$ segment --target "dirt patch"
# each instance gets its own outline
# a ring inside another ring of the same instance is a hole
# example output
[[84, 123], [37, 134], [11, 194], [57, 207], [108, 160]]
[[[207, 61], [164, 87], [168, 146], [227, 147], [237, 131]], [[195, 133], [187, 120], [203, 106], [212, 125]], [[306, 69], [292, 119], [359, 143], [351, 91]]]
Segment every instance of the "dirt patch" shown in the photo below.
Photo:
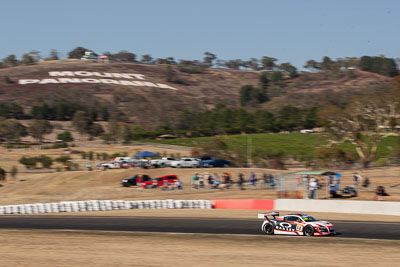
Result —
[[2, 257], [0, 266], [137, 266], [263, 266], [270, 263], [276, 266], [295, 266], [307, 264], [307, 266], [352, 266], [360, 264], [386, 266], [397, 264], [400, 259], [399, 249], [400, 245], [399, 241], [347, 239], [331, 238], [315, 238], [251, 236], [243, 236], [198, 234], [132, 233], [124, 232], [74, 231], [28, 231], [0, 230], [0, 243], [2, 247]]

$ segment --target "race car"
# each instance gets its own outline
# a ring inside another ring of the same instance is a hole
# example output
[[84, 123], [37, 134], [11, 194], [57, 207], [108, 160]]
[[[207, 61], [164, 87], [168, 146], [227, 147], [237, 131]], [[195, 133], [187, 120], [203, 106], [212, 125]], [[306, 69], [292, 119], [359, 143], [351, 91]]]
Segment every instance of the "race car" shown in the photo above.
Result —
[[[319, 221], [311, 216], [304, 214], [299, 213], [297, 214], [288, 214], [280, 217], [278, 212], [272, 212], [268, 213], [257, 214], [259, 219], [265, 219], [260, 229], [267, 235], [280, 234], [293, 235], [316, 236], [336, 235], [334, 226], [332, 223], [325, 221]], [[268, 216], [272, 216], [274, 218], [269, 218]]]

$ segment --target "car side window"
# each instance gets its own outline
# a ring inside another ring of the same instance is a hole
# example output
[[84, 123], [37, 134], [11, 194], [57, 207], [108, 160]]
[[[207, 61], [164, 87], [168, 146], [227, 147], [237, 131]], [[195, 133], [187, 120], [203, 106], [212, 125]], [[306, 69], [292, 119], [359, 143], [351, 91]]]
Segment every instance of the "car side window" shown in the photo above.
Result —
[[287, 216], [287, 221], [289, 221], [293, 222], [298, 221], [298, 217], [294, 216], [289, 216], [288, 218]]

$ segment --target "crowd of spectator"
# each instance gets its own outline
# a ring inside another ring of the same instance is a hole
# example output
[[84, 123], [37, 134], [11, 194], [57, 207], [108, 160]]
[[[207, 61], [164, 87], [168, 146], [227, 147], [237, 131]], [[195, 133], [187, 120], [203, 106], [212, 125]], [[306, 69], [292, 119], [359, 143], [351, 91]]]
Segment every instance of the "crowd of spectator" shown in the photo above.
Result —
[[275, 186], [275, 182], [274, 178], [272, 174], [264, 173], [259, 178], [253, 171], [247, 178], [244, 173], [239, 173], [236, 179], [232, 176], [230, 172], [224, 172], [221, 176], [217, 173], [210, 173], [206, 172], [202, 173], [194, 173], [192, 177], [192, 189], [218, 189], [223, 190], [232, 188], [235, 186], [241, 190], [245, 190], [247, 188], [256, 189], [259, 183], [261, 188], [272, 188]]

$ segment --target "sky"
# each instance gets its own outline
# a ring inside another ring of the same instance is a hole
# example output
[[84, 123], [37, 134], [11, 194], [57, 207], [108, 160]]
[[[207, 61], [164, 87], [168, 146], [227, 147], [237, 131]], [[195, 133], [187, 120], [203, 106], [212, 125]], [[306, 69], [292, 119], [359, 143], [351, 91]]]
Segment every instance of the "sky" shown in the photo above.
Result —
[[268, 56], [279, 59], [278, 63], [290, 62], [300, 69], [308, 59], [320, 60], [326, 55], [333, 59], [354, 56], [359, 57], [365, 55], [375, 56], [380, 55], [395, 58], [400, 57], [399, 49], [400, 39], [399, 29], [400, 23], [400, 0], [337, 0], [333, 1], [323, 0], [245, 0], [203, 0], [199, 1], [189, 0], [112, 0], [79, 0], [58, 1], [50, 0], [2, 0], [0, 22], [0, 59], [14, 53], [19, 58], [25, 53], [37, 49], [45, 58], [51, 49], [56, 49], [65, 58], [70, 51], [79, 45], [92, 50], [99, 54], [106, 51], [115, 53], [125, 49], [138, 55], [149, 54], [156, 58], [164, 58], [172, 56], [176, 59], [202, 59], [206, 51], [216, 54], [219, 59], [246, 59]]

